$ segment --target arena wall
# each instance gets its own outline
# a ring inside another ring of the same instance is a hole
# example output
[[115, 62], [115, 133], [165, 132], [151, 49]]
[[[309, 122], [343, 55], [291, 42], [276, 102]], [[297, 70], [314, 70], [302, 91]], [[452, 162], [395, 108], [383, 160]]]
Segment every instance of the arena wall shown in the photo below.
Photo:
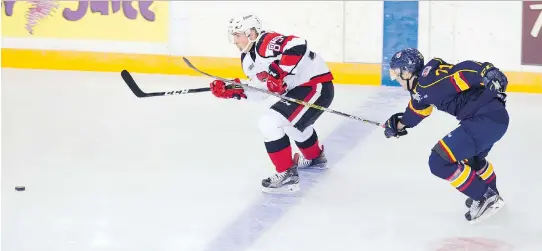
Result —
[[238, 49], [227, 41], [227, 26], [230, 16], [249, 13], [256, 14], [262, 19], [264, 28], [286, 34], [293, 34], [307, 39], [310, 47], [327, 61], [336, 78], [335, 83], [365, 85], [397, 85], [387, 77], [387, 62], [394, 52], [406, 47], [417, 47], [427, 58], [439, 57], [451, 63], [470, 59], [492, 62], [507, 73], [510, 81], [509, 91], [542, 93], [542, 1], [499, 1], [488, 4], [483, 1], [415, 1], [410, 2], [354, 1], [135, 1], [58, 1], [59, 6], [50, 16], [36, 23], [29, 22], [27, 16], [33, 6], [26, 2], [2, 1], [2, 67], [17, 68], [119, 72], [123, 69], [138, 73], [199, 75], [184, 64], [181, 58], [186, 56], [203, 69], [225, 77], [242, 77]]

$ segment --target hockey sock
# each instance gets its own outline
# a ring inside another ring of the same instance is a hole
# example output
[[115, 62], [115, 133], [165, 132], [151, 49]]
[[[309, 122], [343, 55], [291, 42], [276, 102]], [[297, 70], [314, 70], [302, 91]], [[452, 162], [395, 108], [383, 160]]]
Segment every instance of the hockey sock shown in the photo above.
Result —
[[296, 144], [299, 149], [305, 158], [305, 159], [310, 160], [314, 159], [320, 156], [322, 150], [319, 145], [318, 137], [315, 130], [314, 129], [312, 134], [308, 139], [303, 142], [296, 142]]
[[488, 161], [484, 161], [485, 163], [483, 166], [483, 168], [476, 172], [479, 177], [483, 180], [498, 194], [498, 192], [496, 182], [497, 178], [492, 164]]
[[494, 169], [492, 164], [484, 158], [480, 160], [481, 159], [475, 158], [470, 158], [472, 159], [464, 160], [464, 164], [465, 163], [471, 166], [476, 172], [479, 177], [483, 180], [498, 194], [499, 194], [496, 183], [497, 179], [495, 172], [494, 174]]
[[285, 171], [289, 168], [293, 166], [292, 149], [290, 144], [290, 140], [288, 136], [284, 135], [283, 137], [277, 140], [273, 141], [265, 142], [265, 146], [271, 160], [274, 165], [275, 165], [276, 171], [280, 173]]
[[488, 186], [476, 173], [468, 164], [452, 163], [443, 158], [436, 152], [432, 151], [429, 159], [429, 163], [431, 171], [436, 176], [446, 180], [459, 191], [471, 198], [475, 200], [482, 200], [484, 194], [487, 190]]

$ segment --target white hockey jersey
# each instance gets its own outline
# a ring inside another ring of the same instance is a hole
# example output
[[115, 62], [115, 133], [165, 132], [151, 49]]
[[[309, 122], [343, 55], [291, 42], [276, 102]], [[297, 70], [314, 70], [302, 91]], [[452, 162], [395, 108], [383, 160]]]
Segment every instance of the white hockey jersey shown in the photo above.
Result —
[[[288, 91], [298, 86], [307, 85], [312, 85], [333, 80], [333, 77], [325, 61], [317, 54], [309, 49], [306, 40], [292, 35], [287, 36], [274, 32], [267, 32], [263, 31], [258, 37], [254, 45], [248, 52], [241, 55], [242, 67], [245, 74], [250, 80], [242, 82], [245, 84], [262, 89], [267, 89], [266, 84], [260, 81], [255, 75], [261, 72], [268, 72], [271, 63], [276, 62], [284, 71], [290, 73], [283, 79], [287, 86]], [[248, 99], [261, 99], [268, 96], [262, 93], [246, 89], [245, 93]]]

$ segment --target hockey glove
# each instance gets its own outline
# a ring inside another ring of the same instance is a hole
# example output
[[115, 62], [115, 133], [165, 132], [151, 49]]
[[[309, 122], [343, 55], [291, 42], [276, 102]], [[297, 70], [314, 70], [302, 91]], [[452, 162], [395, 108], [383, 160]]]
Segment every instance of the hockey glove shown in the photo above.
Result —
[[[214, 81], [210, 83], [210, 88], [213, 95], [219, 98], [223, 98], [227, 99], [232, 98], [238, 99], [245, 98], [246, 100], [247, 96], [244, 94], [244, 90], [241, 86], [233, 85], [231, 84], [226, 86], [225, 82], [224, 82], [220, 80], [214, 80]], [[240, 83], [240, 79], [235, 79], [234, 81], [238, 83]]]
[[282, 95], [286, 92], [287, 86], [286, 82], [284, 84], [284, 79], [287, 75], [288, 73], [282, 70], [278, 64], [274, 62], [269, 66], [269, 69], [267, 73], [268, 75], [266, 79], [266, 82], [268, 90]]
[[482, 78], [482, 81], [488, 90], [492, 91], [501, 92], [501, 93], [506, 91], [507, 86], [508, 82], [507, 78], [498, 68], [494, 67], [494, 65], [486, 62], [482, 64], [482, 70], [480, 74]]
[[387, 138], [394, 137], [398, 137], [402, 136], [407, 135], [407, 131], [404, 128], [400, 130], [398, 128], [398, 124], [401, 120], [403, 116], [404, 113], [397, 113], [393, 115], [384, 123], [385, 130], [384, 133], [386, 137]]

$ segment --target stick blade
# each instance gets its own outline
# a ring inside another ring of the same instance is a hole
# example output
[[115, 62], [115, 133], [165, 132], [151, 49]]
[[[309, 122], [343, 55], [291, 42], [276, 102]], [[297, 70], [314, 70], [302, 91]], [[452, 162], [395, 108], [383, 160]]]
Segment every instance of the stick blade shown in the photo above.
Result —
[[135, 81], [131, 75], [127, 70], [122, 70], [121, 72], [121, 76], [124, 81], [128, 86], [133, 93], [138, 97], [147, 97], [146, 93], [143, 92], [137, 85]]

